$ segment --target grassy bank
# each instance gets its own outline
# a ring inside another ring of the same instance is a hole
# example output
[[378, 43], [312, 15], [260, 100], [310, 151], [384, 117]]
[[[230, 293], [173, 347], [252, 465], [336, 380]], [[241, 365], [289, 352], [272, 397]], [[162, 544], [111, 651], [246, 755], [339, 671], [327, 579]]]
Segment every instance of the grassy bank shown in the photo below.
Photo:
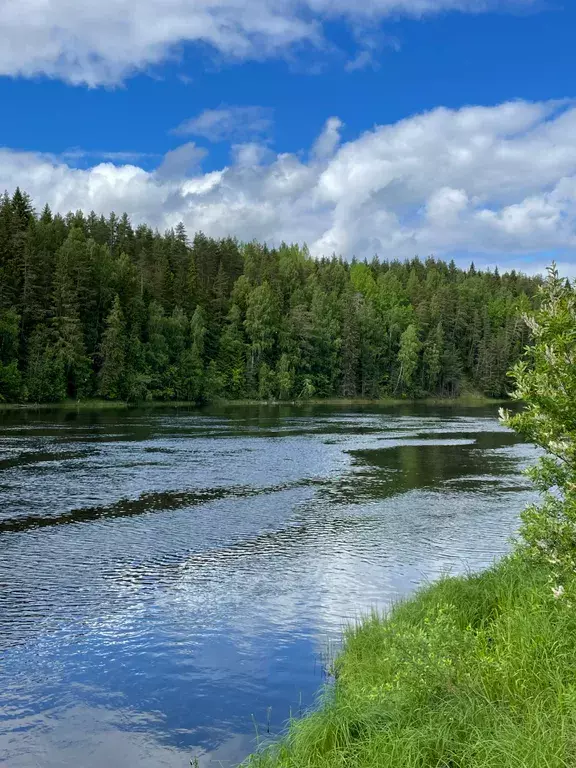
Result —
[[248, 760], [251, 768], [471, 768], [555, 768], [576, 766], [576, 609], [569, 599], [570, 584], [563, 595], [555, 598], [547, 572], [514, 555], [481, 575], [444, 579], [393, 609], [388, 618], [374, 616], [347, 632], [344, 650], [335, 665], [336, 684], [326, 690], [318, 710], [301, 720], [292, 722], [282, 743]]
[[[358, 398], [349, 399], [339, 398], [320, 398], [305, 400], [289, 401], [275, 400], [271, 401], [255, 400], [221, 400], [215, 401], [209, 405], [232, 406], [299, 406], [322, 405], [346, 407], [354, 407], [376, 405], [389, 406], [411, 403], [430, 405], [444, 405], [483, 406], [492, 404], [496, 405], [507, 402], [506, 400], [489, 398], [477, 393], [467, 393], [454, 398], [425, 398], [412, 400], [404, 398], [385, 398], [374, 400]], [[149, 400], [140, 402], [113, 401], [100, 399], [88, 399], [83, 401], [69, 400], [53, 403], [0, 403], [0, 411], [35, 410], [100, 410], [142, 408], [193, 408], [198, 407], [198, 403], [186, 401], [153, 401]]]

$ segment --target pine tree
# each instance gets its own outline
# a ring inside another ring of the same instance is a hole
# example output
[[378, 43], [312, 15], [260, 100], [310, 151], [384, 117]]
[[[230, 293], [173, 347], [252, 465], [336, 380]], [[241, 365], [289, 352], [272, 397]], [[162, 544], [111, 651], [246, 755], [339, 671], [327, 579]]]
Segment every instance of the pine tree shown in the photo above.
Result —
[[57, 349], [53, 346], [50, 330], [43, 326], [37, 326], [30, 340], [27, 367], [26, 383], [28, 396], [28, 400], [32, 402], [57, 402], [63, 400], [67, 394], [67, 380], [63, 357], [57, 353]]
[[161, 305], [154, 301], [149, 304], [147, 324], [147, 342], [145, 346], [146, 370], [150, 386], [150, 394], [153, 399], [166, 399], [170, 394], [170, 385], [169, 381], [170, 369], [170, 360], [168, 344], [165, 335], [167, 325], [165, 315]]
[[54, 278], [54, 293], [51, 342], [55, 356], [59, 360], [64, 372], [66, 393], [70, 397], [81, 397], [88, 393], [91, 371], [90, 362], [86, 355], [82, 326], [79, 315], [77, 290], [72, 281], [74, 273], [73, 268], [74, 252], [64, 245], [58, 252], [56, 270]]
[[20, 317], [14, 310], [0, 310], [0, 402], [13, 401], [21, 398], [23, 385], [22, 376], [18, 364], [19, 335]]
[[181, 358], [178, 390], [182, 399], [196, 402], [204, 399], [206, 370], [204, 360], [206, 335], [207, 333], [205, 313], [202, 307], [198, 304], [190, 323], [190, 332], [191, 346], [184, 350]]
[[191, 256], [186, 230], [183, 223], [181, 221], [177, 226], [174, 234], [170, 236], [170, 242], [171, 248], [170, 257], [171, 269], [174, 276], [173, 281], [173, 290], [174, 306], [186, 309], [189, 305], [189, 299], [188, 295], [189, 289], [188, 280]]
[[34, 217], [34, 212], [29, 195], [16, 188], [11, 200], [5, 195], [0, 212], [0, 239], [4, 241], [0, 246], [0, 267], [2, 271], [1, 277], [2, 283], [0, 295], [4, 297], [5, 307], [9, 303], [17, 309], [21, 309], [21, 297], [24, 280], [27, 242], [27, 236], [30, 223]]
[[19, 187], [17, 187], [12, 197], [11, 203], [14, 219], [14, 225], [16, 232], [23, 232], [27, 231], [30, 222], [34, 215], [34, 209], [30, 195], [21, 191]]
[[217, 363], [217, 367], [223, 382], [223, 391], [234, 399], [240, 399], [246, 395], [246, 368], [247, 346], [244, 336], [241, 310], [237, 305], [233, 304], [228, 315], [227, 324], [220, 339]]
[[115, 297], [111, 312], [108, 316], [100, 350], [100, 355], [102, 362], [99, 374], [99, 393], [102, 397], [112, 400], [124, 399], [128, 393], [127, 381], [128, 373], [126, 364], [127, 348], [126, 326], [119, 296]]

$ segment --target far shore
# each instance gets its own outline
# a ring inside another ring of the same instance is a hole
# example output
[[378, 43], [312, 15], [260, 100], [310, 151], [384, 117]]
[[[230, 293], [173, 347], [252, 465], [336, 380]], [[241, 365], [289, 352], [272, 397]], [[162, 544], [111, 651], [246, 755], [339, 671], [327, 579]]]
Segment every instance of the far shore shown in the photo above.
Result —
[[291, 400], [266, 400], [250, 399], [234, 400], [220, 399], [205, 403], [199, 403], [188, 401], [165, 401], [155, 400], [128, 402], [117, 400], [89, 399], [76, 401], [71, 399], [59, 402], [45, 403], [0, 403], [0, 411], [28, 411], [51, 410], [67, 411], [80, 410], [115, 410], [169, 408], [199, 409], [211, 406], [253, 406], [264, 407], [287, 406], [309, 406], [318, 405], [351, 407], [364, 406], [391, 406], [411, 404], [418, 404], [436, 406], [449, 406], [460, 405], [470, 407], [477, 407], [512, 402], [507, 399], [490, 398], [476, 393], [466, 393], [456, 397], [436, 398], [385, 398], [377, 399], [355, 398], [319, 398]]

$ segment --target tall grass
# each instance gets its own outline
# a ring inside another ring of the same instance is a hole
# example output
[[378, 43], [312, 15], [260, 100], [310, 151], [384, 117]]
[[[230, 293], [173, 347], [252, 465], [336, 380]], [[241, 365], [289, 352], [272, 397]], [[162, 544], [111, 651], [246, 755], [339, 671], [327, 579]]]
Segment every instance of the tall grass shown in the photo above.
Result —
[[336, 684], [325, 692], [317, 710], [301, 720], [291, 722], [284, 740], [249, 759], [250, 768], [516, 768], [576, 768], [576, 608], [570, 598], [574, 585], [566, 584], [564, 594], [555, 598], [547, 571], [515, 554], [482, 574], [459, 578], [446, 578], [394, 608], [388, 618], [374, 615], [346, 633], [344, 651], [336, 662]]

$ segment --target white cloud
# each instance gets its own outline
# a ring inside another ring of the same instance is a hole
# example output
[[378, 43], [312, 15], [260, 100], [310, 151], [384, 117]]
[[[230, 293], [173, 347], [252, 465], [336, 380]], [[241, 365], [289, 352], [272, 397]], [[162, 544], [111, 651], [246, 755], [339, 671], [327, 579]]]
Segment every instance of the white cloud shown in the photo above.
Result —
[[154, 173], [134, 165], [99, 164], [89, 169], [76, 169], [53, 157], [5, 150], [0, 152], [0, 180], [9, 190], [18, 185], [30, 192], [39, 208], [46, 200], [57, 210], [127, 211], [135, 220], [164, 228], [183, 220], [190, 232], [200, 229], [213, 236], [235, 235], [244, 240], [255, 238], [278, 244], [281, 240], [307, 242], [314, 256], [336, 253], [370, 257], [376, 252], [388, 258], [472, 253], [476, 262], [521, 264], [544, 263], [552, 251], [561, 253], [563, 262], [576, 261], [576, 105], [569, 103], [512, 102], [493, 107], [468, 107], [458, 110], [440, 108], [390, 125], [379, 126], [338, 147], [340, 121], [331, 117], [310, 153], [278, 154], [255, 143], [235, 147], [230, 166], [204, 174], [186, 170], [191, 157], [197, 159], [195, 145], [183, 145], [184, 162], [173, 162], [170, 154]]
[[340, 132], [343, 127], [342, 121], [337, 117], [331, 117], [326, 122], [323, 131], [315, 143], [312, 152], [313, 156], [318, 160], [326, 159], [333, 155], [340, 142]]
[[180, 46], [185, 43], [201, 43], [228, 57], [240, 59], [260, 59], [285, 53], [296, 44], [323, 45], [323, 22], [330, 19], [343, 19], [354, 26], [378, 23], [389, 16], [401, 14], [419, 16], [446, 11], [481, 12], [493, 9], [535, 6], [538, 0], [138, 0], [100, 0], [93, 2], [62, 0], [3, 0], [0, 4], [0, 74], [29, 77], [41, 74], [64, 79], [70, 83], [94, 85], [118, 83], [131, 74], [178, 55]]
[[126, 151], [87, 150], [77, 147], [66, 150], [61, 154], [61, 158], [67, 162], [77, 162], [81, 160], [93, 160], [97, 159], [119, 163], [128, 163], [140, 161], [144, 159], [151, 159], [160, 157], [157, 153], [153, 153]]
[[156, 171], [156, 176], [161, 179], [168, 179], [173, 177], [180, 178], [188, 174], [199, 167], [201, 162], [207, 154], [206, 150], [198, 147], [192, 142], [188, 142], [166, 153], [160, 165]]
[[248, 168], [261, 165], [266, 162], [272, 162], [274, 158], [274, 154], [268, 146], [254, 142], [247, 142], [249, 143], [236, 144], [232, 146], [232, 150], [233, 164], [241, 167]]
[[442, 187], [432, 193], [426, 203], [426, 217], [431, 222], [443, 226], [448, 222], [453, 223], [468, 206], [469, 202], [468, 197], [465, 191], [461, 189], [454, 189], [450, 187]]
[[173, 132], [177, 134], [200, 136], [214, 142], [229, 140], [238, 142], [254, 136], [266, 135], [272, 123], [272, 110], [256, 106], [222, 106], [217, 109], [210, 109], [206, 110], [196, 117], [187, 120], [180, 124]]

